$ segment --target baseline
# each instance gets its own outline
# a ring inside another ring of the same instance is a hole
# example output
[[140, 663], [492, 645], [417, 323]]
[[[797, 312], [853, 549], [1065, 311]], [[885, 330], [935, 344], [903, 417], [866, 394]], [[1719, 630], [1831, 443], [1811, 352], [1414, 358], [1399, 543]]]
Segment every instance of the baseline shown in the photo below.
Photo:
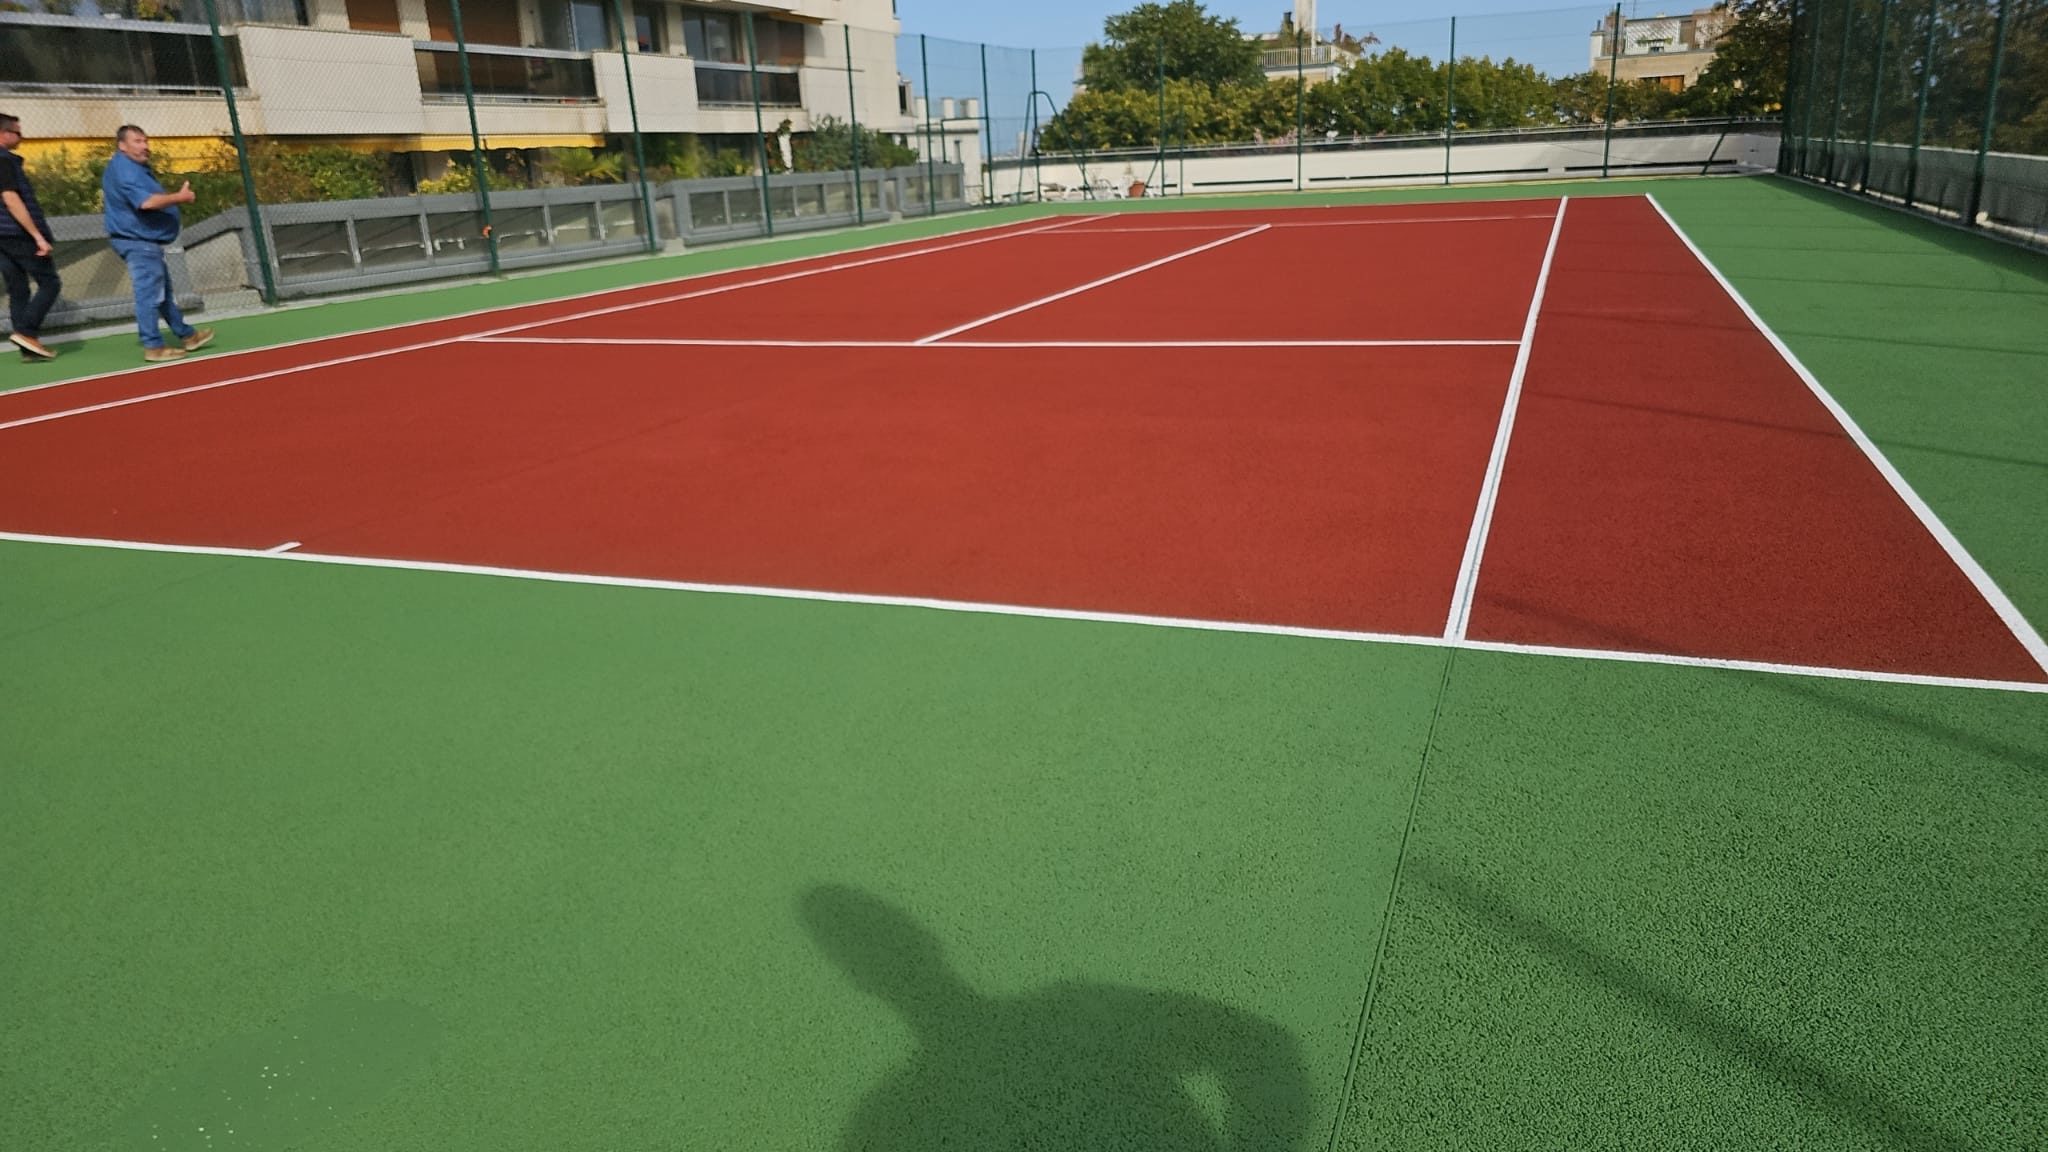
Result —
[[23, 533], [0, 531], [0, 541], [18, 543], [499, 578], [561, 584], [933, 610], [976, 614], [1322, 640], [1464, 650], [1890, 684], [2048, 695], [2048, 683], [1952, 677], [1688, 656], [1409, 635], [898, 596], [720, 584], [310, 552], [249, 549]]

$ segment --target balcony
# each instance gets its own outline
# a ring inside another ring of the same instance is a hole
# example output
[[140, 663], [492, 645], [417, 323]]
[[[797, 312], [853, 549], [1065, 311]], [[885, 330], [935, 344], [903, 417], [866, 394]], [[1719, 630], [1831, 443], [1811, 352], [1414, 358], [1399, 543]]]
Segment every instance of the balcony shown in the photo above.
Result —
[[[570, 105], [593, 105], [599, 102], [595, 73], [589, 54], [538, 49], [505, 48], [471, 44], [469, 51], [471, 85], [478, 103]], [[454, 43], [416, 42], [415, 52], [422, 98], [430, 103], [462, 102], [464, 98], [459, 51]]]
[[[208, 29], [203, 25], [27, 13], [0, 13], [0, 58], [8, 61], [6, 85], [9, 91], [94, 96], [219, 94], [222, 89]], [[230, 31], [225, 40], [233, 82], [238, 89], [247, 85], [238, 42]]]
[[1298, 54], [1295, 48], [1262, 51], [1261, 56], [1261, 69], [1268, 73], [1294, 70], [1298, 67], [1313, 68], [1348, 65], [1359, 58], [1359, 53], [1325, 43], [1308, 46]]

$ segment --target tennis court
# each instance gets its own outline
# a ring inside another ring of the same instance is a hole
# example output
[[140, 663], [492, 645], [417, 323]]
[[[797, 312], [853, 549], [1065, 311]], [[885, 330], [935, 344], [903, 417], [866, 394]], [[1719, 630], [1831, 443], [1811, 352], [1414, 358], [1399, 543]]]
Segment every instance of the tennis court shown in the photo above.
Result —
[[[0, 555], [8, 559], [6, 865], [9, 1147], [1074, 1147], [2019, 1146], [2046, 1116], [2016, 1083], [2048, 1034], [2048, 995], [2025, 940], [2040, 923], [2048, 646], [2022, 609], [2048, 572], [2022, 509], [2044, 475], [2036, 457], [1900, 448], [1901, 423], [1956, 444], [2042, 427], [2037, 348], [1788, 337], [1778, 323], [1911, 335], [1928, 301], [2010, 323], [2048, 314], [2039, 257], [1949, 246], [1936, 228], [1752, 180], [1468, 198], [1020, 216], [950, 232], [0, 393]], [[1987, 392], [1930, 408], [1924, 369], [1948, 356]]]

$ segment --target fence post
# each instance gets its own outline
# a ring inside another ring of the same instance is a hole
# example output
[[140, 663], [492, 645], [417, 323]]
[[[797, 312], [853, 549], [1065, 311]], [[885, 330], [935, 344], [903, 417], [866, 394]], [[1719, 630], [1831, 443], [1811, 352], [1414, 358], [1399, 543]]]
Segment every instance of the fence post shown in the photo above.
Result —
[[1856, 11], [1853, 1], [1845, 4], [1843, 30], [1836, 63], [1836, 80], [1825, 155], [1827, 169], [1826, 178], [1829, 183], [1835, 182], [1835, 156], [1841, 142], [1840, 122], [1845, 90], [1849, 50]]
[[1983, 127], [1976, 159], [1968, 213], [1964, 223], [1973, 227], [1977, 225], [1982, 206], [1982, 197], [1986, 176], [1988, 155], [1994, 139], [1998, 90], [2001, 83], [2011, 5], [2011, 0], [1999, 0], [1992, 64]]
[[1043, 202], [1042, 160], [1040, 156], [1037, 100], [1039, 88], [1036, 48], [1030, 50], [1031, 95], [1029, 99], [1028, 146], [1031, 151], [1035, 185], [1034, 198], [1039, 202]]
[[850, 24], [842, 24], [843, 42], [845, 54], [849, 105], [849, 123], [851, 142], [851, 156], [857, 225], [865, 225], [865, 201], [862, 171], [862, 133], [858, 116], [854, 66], [850, 30]]
[[631, 69], [628, 32], [620, 0], [611, 0], [614, 20], [618, 27], [620, 53], [631, 123], [632, 140], [645, 224], [646, 250], [650, 253], [657, 252], [659, 245], [658, 224], [648, 183], [643, 139], [639, 123]]
[[1443, 182], [1446, 187], [1451, 183], [1452, 145], [1455, 105], [1456, 32], [1456, 17], [1452, 16], [1450, 22], [1446, 96], [1446, 111], [1444, 133], [1444, 165]]
[[1791, 10], [1791, 30], [1788, 46], [1786, 93], [1780, 109], [1781, 135], [1777, 171], [1781, 176], [1794, 170], [1792, 155], [1795, 137], [1792, 129], [1794, 97], [1799, 66], [1804, 61], [1801, 52], [1802, 0], [1793, 0]]
[[1869, 113], [1857, 187], [1858, 192], [1867, 192], [1875, 135], [1877, 128], [1885, 74], [1885, 59], [1888, 34], [1889, 16], [1893, 0], [1881, 0], [1876, 42], [1876, 52], [1873, 63], [1873, 77]]
[[1812, 136], [1814, 109], [1817, 99], [1819, 49], [1825, 0], [1815, 0], [1815, 12], [1809, 44], [1807, 81], [1804, 86], [1803, 139], [1799, 153], [1799, 176], [1810, 178], [1811, 172], [1809, 161], [1812, 148]]
[[986, 43], [979, 44], [982, 87], [982, 115], [985, 144], [983, 158], [983, 186], [985, 203], [992, 205], [997, 201], [994, 181], [994, 144]]
[[766, 141], [754, 16], [752, 10], [744, 12], [744, 29], [749, 68], [749, 76], [757, 135], [757, 146], [761, 169], [761, 209], [766, 236], [774, 237], [774, 225], [768, 150]]
[[1159, 110], [1158, 132], [1159, 142], [1156, 179], [1162, 191], [1166, 177], [1167, 104], [1164, 46], [1163, 35], [1155, 49]]
[[929, 80], [929, 61], [926, 35], [920, 34], [920, 59], [925, 111], [925, 149], [928, 216], [936, 217], [936, 168], [933, 146], [932, 122], [935, 102]]
[[1296, 157], [1297, 161], [1296, 192], [1304, 191], [1305, 109], [1305, 53], [1306, 39], [1303, 32], [1297, 26], [1297, 94]]
[[456, 38], [459, 65], [472, 142], [471, 158], [472, 174], [479, 198], [483, 236], [485, 241], [490, 272], [495, 275], [501, 271], [499, 248], [493, 225], [489, 192], [488, 171], [481, 143], [466, 38], [463, 28], [460, 0], [450, 0], [453, 29]]
[[235, 78], [220, 29], [214, 0], [205, 0], [205, 7], [217, 69], [225, 99], [245, 197], [245, 204], [256, 252], [263, 300], [266, 304], [276, 305], [278, 297], [249, 158], [247, 143], [241, 128], [234, 90]]
[[1610, 35], [1610, 73], [1604, 124], [1601, 179], [1608, 179], [1610, 172], [1611, 148], [1614, 120], [1614, 106], [1618, 75], [1618, 62], [1622, 32], [1622, 5], [1617, 1], [1612, 16]]
[[1909, 153], [1905, 205], [1909, 208], [1914, 207], [1917, 191], [1918, 163], [1923, 140], [1925, 122], [1935, 65], [1934, 56], [1938, 18], [1935, 4], [1930, 1], [1927, 18], [1927, 30], [1923, 50], [1920, 82], [1911, 145]]

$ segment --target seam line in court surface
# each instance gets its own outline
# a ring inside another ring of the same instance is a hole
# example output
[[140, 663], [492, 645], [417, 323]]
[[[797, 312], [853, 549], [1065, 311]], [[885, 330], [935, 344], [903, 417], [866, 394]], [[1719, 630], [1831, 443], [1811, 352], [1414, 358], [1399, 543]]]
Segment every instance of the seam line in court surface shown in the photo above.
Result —
[[238, 558], [278, 562], [513, 579], [533, 582], [948, 611], [959, 613], [1170, 628], [1186, 630], [1465, 650], [1907, 685], [2000, 691], [2048, 695], [2048, 682], [2007, 681], [1614, 650], [1578, 648], [1447, 638], [1440, 635], [1375, 633], [1335, 629], [948, 600], [923, 597], [704, 583], [664, 579], [561, 572], [436, 561], [410, 560], [301, 551], [284, 552], [221, 546], [176, 544], [0, 531], [0, 541], [168, 554]]
[[1161, 258], [1098, 279], [925, 337], [915, 342], [921, 345], [936, 344], [949, 338], [1043, 306], [1087, 292], [1229, 244], [1269, 230], [1272, 225], [1260, 224], [1231, 235]]
[[1445, 639], [1455, 642], [1466, 638], [1480, 574], [1483, 556], [1500, 490], [1505, 465], [1548, 282], [1564, 224], [1570, 196], [1560, 197], [1532, 295], [1492, 449], [1468, 536], [1444, 634]]
[[2048, 643], [2007, 595], [1845, 409], [1676, 222], [1652, 194], [1645, 193], [1644, 199], [1750, 322], [1821, 403], [1991, 607], [2043, 673], [2048, 676]]
[[[13, 420], [0, 423], [0, 431], [209, 391], [314, 370], [459, 344], [479, 342], [483, 337], [500, 336], [544, 326], [773, 284], [1035, 234], [1101, 217], [1079, 216], [1036, 228], [977, 236], [973, 239], [787, 273], [632, 303], [435, 339], [285, 367]], [[515, 305], [489, 311], [508, 311], [542, 305]]]
[[1455, 664], [1457, 648], [1446, 649], [1444, 661], [1400, 839], [1383, 907], [1381, 927], [1367, 976], [1335, 1118], [1326, 1148], [1334, 1149], [1346, 1125], [1380, 987], [1387, 949], [1390, 940], [1400, 884], [1438, 731]]

